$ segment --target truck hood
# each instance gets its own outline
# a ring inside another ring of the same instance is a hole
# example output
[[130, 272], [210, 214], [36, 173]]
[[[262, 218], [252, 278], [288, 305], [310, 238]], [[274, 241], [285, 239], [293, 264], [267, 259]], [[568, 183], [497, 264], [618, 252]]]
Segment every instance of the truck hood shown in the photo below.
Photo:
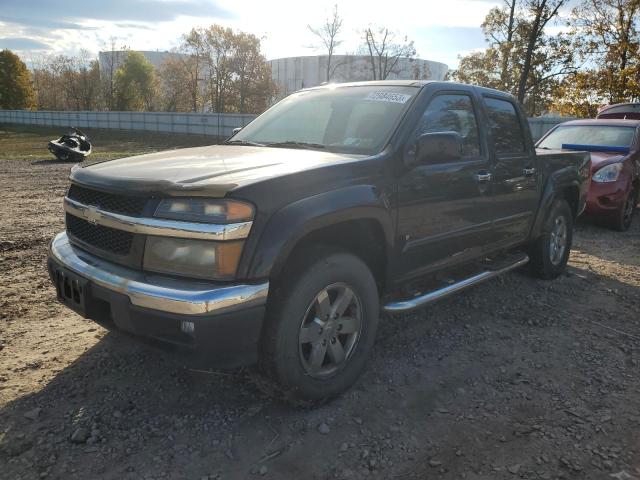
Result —
[[143, 192], [152, 194], [175, 195], [188, 195], [221, 197], [235, 188], [263, 180], [332, 164], [354, 160], [364, 156], [358, 155], [338, 154], [314, 150], [229, 145], [215, 145], [209, 146], [166, 151], [119, 159], [85, 166], [73, 167], [70, 178], [72, 182], [105, 190]]

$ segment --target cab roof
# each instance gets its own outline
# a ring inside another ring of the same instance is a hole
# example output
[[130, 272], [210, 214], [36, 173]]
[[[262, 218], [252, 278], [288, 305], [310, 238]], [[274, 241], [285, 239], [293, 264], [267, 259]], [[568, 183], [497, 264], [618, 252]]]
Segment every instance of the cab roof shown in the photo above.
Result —
[[369, 86], [393, 86], [416, 87], [420, 88], [430, 84], [438, 84], [444, 88], [458, 86], [467, 88], [472, 87], [482, 93], [497, 96], [507, 97], [514, 99], [515, 97], [509, 93], [494, 89], [470, 84], [441, 80], [407, 80], [394, 79], [390, 80], [381, 80], [365, 81], [338, 83], [325, 83], [321, 85], [304, 89], [302, 90], [309, 90], [326, 88], [331, 86], [338, 87]]

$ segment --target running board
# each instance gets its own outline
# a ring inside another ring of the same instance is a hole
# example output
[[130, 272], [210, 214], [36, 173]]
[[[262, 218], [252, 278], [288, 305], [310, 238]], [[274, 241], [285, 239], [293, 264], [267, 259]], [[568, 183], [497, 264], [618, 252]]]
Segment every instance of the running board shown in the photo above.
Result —
[[407, 300], [389, 303], [383, 306], [383, 310], [388, 313], [394, 313], [410, 311], [458, 292], [466, 288], [490, 279], [526, 264], [529, 260], [529, 256], [525, 255], [513, 263], [495, 270], [487, 270], [442, 288], [415, 297]]

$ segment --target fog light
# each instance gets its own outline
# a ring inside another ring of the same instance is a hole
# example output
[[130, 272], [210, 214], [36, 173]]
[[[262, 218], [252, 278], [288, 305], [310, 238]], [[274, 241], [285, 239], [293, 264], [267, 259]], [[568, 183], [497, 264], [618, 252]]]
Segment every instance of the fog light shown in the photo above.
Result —
[[181, 324], [181, 332], [189, 334], [193, 334], [195, 330], [195, 326], [194, 322], [188, 321], [182, 321]]

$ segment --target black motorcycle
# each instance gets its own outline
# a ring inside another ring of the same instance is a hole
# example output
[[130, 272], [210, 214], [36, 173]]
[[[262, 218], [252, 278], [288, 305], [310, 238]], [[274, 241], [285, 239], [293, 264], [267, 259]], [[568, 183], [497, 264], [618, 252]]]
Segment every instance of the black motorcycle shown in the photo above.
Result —
[[49, 141], [48, 146], [48, 150], [56, 156], [60, 161], [69, 161], [80, 162], [84, 160], [87, 156], [91, 154], [92, 148], [89, 137], [83, 132], [73, 126], [67, 133], [56, 140]]

